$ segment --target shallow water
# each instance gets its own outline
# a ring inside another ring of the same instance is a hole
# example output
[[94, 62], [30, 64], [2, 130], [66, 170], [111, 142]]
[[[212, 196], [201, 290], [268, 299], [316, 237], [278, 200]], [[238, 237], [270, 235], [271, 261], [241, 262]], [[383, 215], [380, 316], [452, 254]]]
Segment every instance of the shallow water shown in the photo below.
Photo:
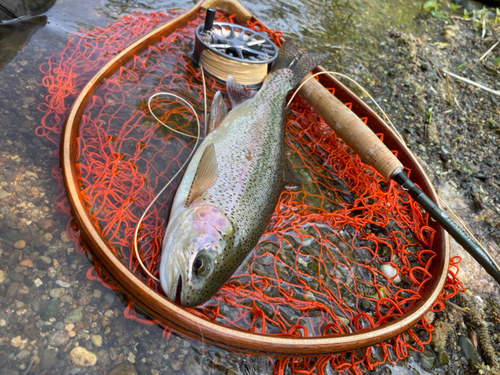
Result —
[[[55, 146], [46, 139], [35, 136], [35, 130], [43, 114], [36, 108], [46, 94], [39, 67], [49, 56], [63, 48], [71, 33], [82, 27], [89, 28], [101, 26], [135, 10], [144, 11], [191, 7], [195, 2], [149, 1], [91, 1], [62, 0], [44, 15], [18, 24], [0, 26], [5, 31], [0, 34], [0, 196], [0, 286], [0, 367], [5, 374], [28, 373], [97, 373], [94, 368], [75, 365], [68, 354], [77, 341], [82, 346], [97, 354], [97, 367], [111, 369], [118, 363], [131, 363], [140, 374], [181, 373], [192, 374], [209, 372], [214, 374], [237, 373], [270, 373], [269, 363], [266, 358], [246, 358], [178, 336], [172, 337], [167, 341], [162, 338], [163, 329], [153, 325], [147, 326], [124, 318], [123, 295], [115, 294], [97, 282], [91, 282], [85, 277], [90, 264], [85, 255], [76, 254], [66, 232], [67, 216], [55, 209], [56, 198], [62, 191], [51, 174], [57, 160], [53, 154]], [[245, 3], [254, 14], [272, 28], [284, 31], [285, 35], [304, 48], [332, 53], [329, 63], [334, 70], [343, 71], [348, 66], [359, 65], [359, 75], [366, 74], [376, 67], [366, 62], [372, 61], [388, 30], [392, 28], [411, 30], [415, 27], [412, 19], [419, 10], [420, 3], [396, 0], [382, 2], [371, 1], [278, 1], [265, 6], [255, 1]], [[59, 305], [50, 302], [57, 299], [63, 303]]]

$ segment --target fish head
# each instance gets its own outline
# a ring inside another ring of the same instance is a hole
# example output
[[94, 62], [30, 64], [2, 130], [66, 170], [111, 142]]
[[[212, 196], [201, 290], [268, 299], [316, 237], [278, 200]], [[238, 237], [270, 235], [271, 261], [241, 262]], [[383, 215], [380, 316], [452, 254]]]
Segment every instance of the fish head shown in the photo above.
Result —
[[163, 290], [169, 299], [186, 307], [199, 305], [210, 299], [220, 288], [226, 280], [217, 272], [220, 266], [224, 251], [233, 232], [233, 227], [229, 219], [217, 208], [211, 205], [199, 205], [188, 208], [176, 217], [167, 230], [163, 244], [160, 269], [160, 279]]

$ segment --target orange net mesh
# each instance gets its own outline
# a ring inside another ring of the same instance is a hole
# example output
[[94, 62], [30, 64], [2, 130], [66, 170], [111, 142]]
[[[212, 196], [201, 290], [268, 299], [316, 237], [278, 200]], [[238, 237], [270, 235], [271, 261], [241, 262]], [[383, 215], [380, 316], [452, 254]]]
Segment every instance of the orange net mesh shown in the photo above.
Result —
[[[189, 309], [192, 313], [227, 326], [260, 333], [310, 337], [341, 335], [380, 326], [404, 314], [412, 308], [433, 276], [431, 272], [435, 252], [432, 248], [434, 232], [428, 224], [428, 218], [396, 183], [385, 181], [376, 171], [361, 162], [301, 98], [297, 97], [291, 105], [286, 121], [287, 155], [299, 180], [309, 182], [283, 193], [271, 222], [252, 255], [214, 298], [201, 307]], [[147, 98], [159, 91], [174, 92], [190, 101], [202, 119], [203, 91], [200, 72], [189, 59], [195, 27], [204, 20], [201, 16], [125, 64], [92, 95], [82, 117], [78, 142], [80, 182], [87, 207], [103, 238], [115, 249], [116, 255], [152, 288], [158, 289], [159, 285], [140, 272], [132, 252], [132, 238], [139, 218], [161, 188], [169, 181], [189, 155], [195, 142], [158, 126], [147, 110]], [[64, 119], [80, 89], [112, 56], [138, 37], [178, 14], [171, 12], [144, 14], [137, 12], [103, 28], [82, 31], [71, 39], [63, 50], [53, 55], [41, 68], [49, 93], [40, 108], [45, 114], [36, 134], [49, 138], [57, 146]], [[406, 358], [408, 350], [423, 351], [431, 336], [432, 326], [424, 319], [413, 328], [393, 339], [375, 346], [337, 355], [309, 358], [278, 358], [274, 363], [276, 373], [282, 373], [287, 365], [297, 374], [325, 373], [329, 367], [342, 373], [360, 373], [360, 368], [371, 369], [380, 363]], [[169, 206], [175, 192], [177, 180], [162, 196], [145, 217], [140, 233], [139, 246], [148, 270], [157, 275], [162, 240]], [[195, 136], [196, 127], [193, 115], [176, 100], [155, 98], [152, 111], [166, 124]], [[449, 278], [433, 310], [440, 311], [444, 301], [463, 288], [457, 278], [459, 258], [451, 260]], [[225, 91], [224, 87], [208, 77], [208, 103], [217, 90]], [[249, 23], [249, 27], [266, 31], [278, 44], [281, 33], [266, 29], [259, 23]], [[106, 283], [106, 277], [97, 266], [88, 272], [88, 277]], [[62, 193], [56, 202], [60, 210], [70, 213]], [[68, 224], [68, 234], [78, 243], [78, 232]], [[218, 14], [216, 20], [233, 22], [235, 17]], [[130, 307], [125, 312], [127, 317], [140, 320]], [[62, 181], [59, 169], [55, 166], [53, 175]], [[397, 269], [398, 277], [390, 274]]]

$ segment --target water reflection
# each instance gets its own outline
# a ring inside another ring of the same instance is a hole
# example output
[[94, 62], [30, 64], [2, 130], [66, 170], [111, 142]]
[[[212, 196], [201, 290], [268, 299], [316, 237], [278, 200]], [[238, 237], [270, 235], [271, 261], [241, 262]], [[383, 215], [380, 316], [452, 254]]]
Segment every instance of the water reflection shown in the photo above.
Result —
[[47, 16], [38, 16], [25, 19], [11, 21], [9, 22], [0, 23], [0, 72], [4, 66], [14, 58], [18, 52], [28, 44], [31, 38], [38, 30], [46, 25], [47, 21]]

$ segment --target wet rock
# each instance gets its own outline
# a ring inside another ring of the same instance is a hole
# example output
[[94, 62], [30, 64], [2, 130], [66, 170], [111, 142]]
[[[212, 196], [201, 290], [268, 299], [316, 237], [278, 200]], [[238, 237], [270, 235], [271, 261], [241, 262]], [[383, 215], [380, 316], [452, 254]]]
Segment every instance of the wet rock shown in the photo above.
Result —
[[93, 292], [93, 297], [97, 299], [101, 298], [102, 294], [102, 291], [98, 290], [100, 289], [95, 289]]
[[56, 347], [63, 346], [67, 344], [70, 338], [69, 333], [65, 330], [59, 330], [61, 331], [57, 331], [49, 338], [48, 342], [50, 346]]
[[50, 267], [51, 267], [52, 262], [51, 258], [41, 255], [43, 256], [39, 256], [37, 260], [37, 268], [41, 270], [46, 270]]
[[21, 260], [20, 265], [21, 267], [32, 268], [34, 267], [34, 264], [32, 260], [30, 259], [26, 259], [22, 261]]
[[43, 351], [40, 357], [40, 360], [39, 369], [43, 371], [46, 370], [53, 369], [57, 360], [58, 352], [52, 349], [48, 349]]
[[114, 302], [115, 299], [115, 295], [113, 293], [109, 293], [109, 292], [105, 294], [104, 297], [107, 302], [110, 303]]
[[481, 359], [479, 354], [477, 350], [474, 346], [470, 339], [465, 336], [459, 334], [458, 339], [458, 344], [460, 347], [465, 357], [469, 360], [477, 362], [481, 362]]
[[70, 283], [62, 280], [56, 280], [55, 284], [56, 283], [59, 286], [63, 288], [68, 288], [72, 285]]
[[2, 189], [0, 189], [0, 200], [7, 198], [9, 194], [7, 193], [9, 192], [7, 192]]
[[92, 335], [91, 338], [92, 343], [96, 346], [99, 347], [101, 347], [103, 342], [102, 336], [98, 335]]
[[11, 346], [16, 347], [20, 347], [21, 345], [21, 340], [22, 342], [21, 336], [17, 336], [13, 338], [12, 338], [10, 342]]
[[73, 348], [70, 353], [70, 356], [72, 360], [76, 365], [81, 366], [92, 366], [96, 364], [97, 358], [95, 354], [82, 347], [78, 346], [78, 347]]
[[98, 351], [97, 356], [97, 365], [100, 366], [106, 366], [109, 362], [109, 356], [106, 350], [101, 349], [101, 350]]
[[53, 298], [59, 298], [66, 294], [66, 289], [64, 288], [55, 288], [50, 290], [49, 295]]
[[27, 349], [23, 349], [16, 355], [16, 359], [20, 361], [22, 361], [29, 357], [31, 355], [31, 351]]
[[19, 283], [17, 282], [12, 282], [9, 286], [6, 293], [6, 297], [9, 298], [13, 298], [17, 292], [18, 286], [19, 288]]
[[[108, 374], [109, 375], [136, 375], [138, 374], [136, 370], [134, 365], [130, 363], [122, 363], [113, 368]], [[188, 373], [190, 372], [185, 372]]]
[[81, 321], [83, 317], [83, 312], [82, 314], [83, 308], [83, 306], [80, 306], [71, 311], [64, 319], [64, 323], [68, 324], [71, 323], [75, 323]]
[[20, 240], [14, 243], [14, 248], [18, 249], [22, 249], [26, 246], [26, 242], [24, 240]]
[[184, 362], [184, 369], [185, 373], [195, 375], [200, 375], [204, 374], [203, 368], [202, 366], [202, 362], [199, 356], [197, 355], [191, 355], [187, 357], [186, 358]]
[[423, 352], [419, 354], [419, 358], [421, 366], [426, 370], [431, 370], [434, 366], [436, 359], [435, 353], [428, 349]]
[[6, 275], [4, 271], [2, 270], [0, 270], [0, 284], [4, 282], [5, 280], [5, 275]]
[[437, 360], [439, 365], [447, 365], [450, 359], [449, 354], [444, 350], [439, 350], [437, 354]]
[[60, 301], [57, 299], [52, 299], [43, 303], [40, 307], [40, 316], [43, 320], [47, 321], [50, 317], [55, 317], [59, 311], [60, 307]]

